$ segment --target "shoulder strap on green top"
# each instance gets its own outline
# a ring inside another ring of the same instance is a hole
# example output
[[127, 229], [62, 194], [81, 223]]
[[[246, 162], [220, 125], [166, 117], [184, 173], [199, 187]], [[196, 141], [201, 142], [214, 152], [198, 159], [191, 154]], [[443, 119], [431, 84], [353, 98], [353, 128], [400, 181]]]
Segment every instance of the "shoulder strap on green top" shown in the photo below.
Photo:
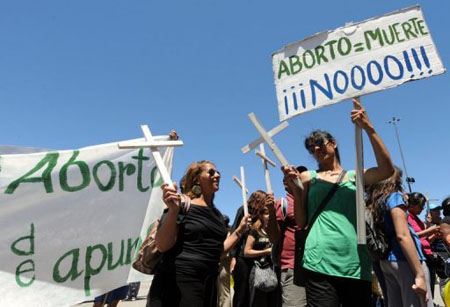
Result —
[[349, 180], [349, 181], [354, 182], [355, 182], [355, 170], [351, 170], [347, 172], [347, 176]]
[[335, 182], [330, 190], [319, 206], [316, 210], [310, 222], [307, 227], [309, 231], [310, 230], [315, 221], [320, 214], [323, 210], [338, 188], [340, 183], [341, 183], [347, 171], [343, 170], [339, 176], [337, 181]]
[[317, 176], [317, 172], [315, 170], [311, 170], [309, 171], [310, 173], [310, 182], [313, 183], [316, 181]]

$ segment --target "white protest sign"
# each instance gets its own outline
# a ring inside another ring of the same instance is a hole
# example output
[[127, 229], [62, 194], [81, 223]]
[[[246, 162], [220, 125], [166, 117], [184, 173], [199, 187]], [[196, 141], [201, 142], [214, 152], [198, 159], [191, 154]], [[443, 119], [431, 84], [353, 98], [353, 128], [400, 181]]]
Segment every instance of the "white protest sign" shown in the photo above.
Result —
[[433, 42], [419, 5], [404, 9], [358, 23], [350, 24], [332, 31], [325, 31], [289, 45], [274, 53], [272, 57], [280, 121], [288, 119], [299, 114], [355, 97], [397, 86], [406, 82], [444, 73], [445, 69]]
[[[72, 150], [0, 156], [0, 224], [2, 228], [0, 236], [0, 295], [3, 306], [70, 306], [79, 302], [89, 300], [108, 291], [127, 284], [134, 270], [130, 270], [137, 250], [147, 232], [148, 226], [160, 216], [164, 207], [160, 186], [162, 181], [149, 149], [118, 149], [118, 142]], [[167, 168], [171, 169], [173, 148], [159, 149]], [[164, 142], [169, 137], [154, 137]]]

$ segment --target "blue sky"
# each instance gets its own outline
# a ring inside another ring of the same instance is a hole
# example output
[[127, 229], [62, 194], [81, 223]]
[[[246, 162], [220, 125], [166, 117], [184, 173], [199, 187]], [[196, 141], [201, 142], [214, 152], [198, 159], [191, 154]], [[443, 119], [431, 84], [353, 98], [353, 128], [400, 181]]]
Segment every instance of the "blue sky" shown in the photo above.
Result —
[[[246, 115], [253, 111], [269, 129], [279, 124], [271, 61], [271, 54], [286, 45], [321, 31], [335, 29], [351, 21], [360, 21], [419, 3], [444, 65], [450, 61], [450, 46], [448, 39], [450, 5], [448, 1], [308, 1], [128, 1], [104, 0], [84, 1], [17, 0], [0, 3], [0, 98], [3, 108], [0, 128], [3, 132], [0, 144], [58, 149], [69, 149], [141, 137], [140, 124], [148, 124], [154, 134], [166, 134], [172, 129], [177, 130], [186, 145], [175, 152], [173, 179], [178, 181], [188, 164], [196, 160], [206, 159], [214, 161], [222, 174], [221, 188], [216, 197], [216, 205], [232, 218], [241, 201], [241, 193], [231, 178], [233, 174], [239, 175], [239, 166], [245, 166], [249, 190], [266, 189], [261, 163], [254, 153], [242, 154], [240, 148], [259, 136]], [[448, 73], [365, 96], [362, 101], [377, 130], [385, 142], [396, 164], [402, 166], [393, 126], [386, 123], [393, 115], [402, 119], [398, 126], [409, 175], [416, 179], [413, 189], [441, 199], [450, 194], [448, 157], [450, 150], [448, 139], [449, 99], [446, 94], [450, 83]], [[314, 168], [315, 164], [302, 145], [305, 134], [316, 128], [328, 130], [337, 138], [344, 168], [353, 169], [355, 164], [354, 143], [354, 128], [350, 121], [351, 102], [347, 101], [293, 118], [288, 128], [274, 138], [290, 162]], [[276, 197], [284, 195], [279, 165], [270, 171]], [[365, 166], [374, 165], [373, 154], [366, 138], [365, 143]]]

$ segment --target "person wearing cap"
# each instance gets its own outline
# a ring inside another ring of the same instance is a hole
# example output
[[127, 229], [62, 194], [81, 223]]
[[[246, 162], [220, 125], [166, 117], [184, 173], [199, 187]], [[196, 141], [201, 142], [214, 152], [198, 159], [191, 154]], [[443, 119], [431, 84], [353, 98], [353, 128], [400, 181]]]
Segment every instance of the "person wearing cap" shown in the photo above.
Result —
[[439, 225], [441, 220], [440, 211], [442, 208], [440, 205], [432, 203], [433, 204], [429, 204], [430, 214], [430, 223], [433, 225]]

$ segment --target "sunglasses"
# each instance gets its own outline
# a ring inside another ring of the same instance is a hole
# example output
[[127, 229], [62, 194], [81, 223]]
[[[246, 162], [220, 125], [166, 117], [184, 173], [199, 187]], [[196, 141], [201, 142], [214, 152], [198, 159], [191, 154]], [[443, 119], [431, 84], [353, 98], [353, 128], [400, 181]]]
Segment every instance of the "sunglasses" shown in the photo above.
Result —
[[212, 177], [217, 173], [220, 177], [220, 172], [215, 169], [211, 169], [213, 168], [210, 169], [207, 171], [210, 176]]
[[331, 143], [327, 140], [322, 139], [324, 138], [320, 138], [315, 140], [314, 141], [307, 145], [307, 149], [310, 154], [314, 154], [315, 150], [316, 147], [323, 148], [321, 147], [328, 145], [326, 144]]

